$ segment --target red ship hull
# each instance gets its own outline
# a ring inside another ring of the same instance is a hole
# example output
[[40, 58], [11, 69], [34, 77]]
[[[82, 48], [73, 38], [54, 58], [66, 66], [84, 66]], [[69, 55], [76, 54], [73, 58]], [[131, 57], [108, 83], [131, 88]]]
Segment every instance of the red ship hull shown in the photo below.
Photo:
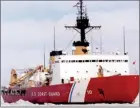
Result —
[[21, 99], [33, 103], [40, 103], [38, 104], [45, 103], [133, 103], [133, 102], [138, 94], [139, 92], [139, 80], [140, 76], [138, 75], [130, 75], [128, 76], [116, 76], [97, 78], [91, 78], [89, 81], [85, 80], [80, 82], [67, 84], [54, 85], [43, 87], [35, 87], [26, 89], [26, 91], [25, 95], [20, 96], [20, 95], [7, 94], [3, 94], [2, 96], [4, 101], [10, 103], [16, 102], [17, 101]]

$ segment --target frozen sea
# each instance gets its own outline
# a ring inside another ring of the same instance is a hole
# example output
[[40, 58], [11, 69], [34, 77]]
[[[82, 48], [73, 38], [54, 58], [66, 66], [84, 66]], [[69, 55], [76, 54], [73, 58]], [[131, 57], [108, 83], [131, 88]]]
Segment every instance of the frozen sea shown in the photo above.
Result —
[[33, 104], [27, 101], [20, 100], [15, 103], [10, 103], [12, 104], [6, 103], [4, 102], [1, 96], [1, 106], [139, 106], [139, 95], [138, 95], [135, 101], [135, 103], [131, 104], [87, 104], [83, 105], [82, 103], [82, 105], [78, 104], [74, 105], [64, 105], [62, 104], [58, 105], [47, 103], [43, 104], [45, 105]]

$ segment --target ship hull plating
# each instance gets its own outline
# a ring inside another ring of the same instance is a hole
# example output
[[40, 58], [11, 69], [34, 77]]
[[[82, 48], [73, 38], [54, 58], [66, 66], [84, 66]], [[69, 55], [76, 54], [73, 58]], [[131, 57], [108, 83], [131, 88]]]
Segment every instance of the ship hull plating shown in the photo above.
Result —
[[116, 76], [108, 77], [96, 78], [92, 78], [89, 80], [86, 79], [82, 81], [74, 83], [66, 84], [54, 85], [42, 87], [35, 87], [27, 89], [22, 95], [16, 94], [3, 94], [2, 96], [4, 101], [8, 103], [12, 103], [17, 101], [21, 99], [33, 103], [37, 103], [41, 104], [46, 103], [133, 103], [135, 99], [139, 92], [139, 80], [140, 76], [138, 75], [130, 75], [128, 76]]

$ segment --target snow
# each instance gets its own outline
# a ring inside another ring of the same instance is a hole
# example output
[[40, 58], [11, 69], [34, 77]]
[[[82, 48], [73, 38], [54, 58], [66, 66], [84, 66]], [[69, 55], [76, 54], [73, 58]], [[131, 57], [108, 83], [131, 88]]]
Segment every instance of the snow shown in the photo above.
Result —
[[[49, 103], [45, 103], [44, 105], [34, 104], [31, 103], [27, 101], [20, 100], [15, 103], [10, 103], [12, 104], [6, 103], [4, 102], [2, 96], [1, 98], [1, 106], [58, 106], [58, 105], [53, 104]], [[84, 105], [82, 104], [83, 105], [78, 104], [74, 105], [75, 106], [139, 106], [139, 95], [138, 95], [134, 104], [88, 104]], [[66, 105], [60, 104], [59, 106], [73, 106], [73, 105], [74, 104], [70, 105]]]

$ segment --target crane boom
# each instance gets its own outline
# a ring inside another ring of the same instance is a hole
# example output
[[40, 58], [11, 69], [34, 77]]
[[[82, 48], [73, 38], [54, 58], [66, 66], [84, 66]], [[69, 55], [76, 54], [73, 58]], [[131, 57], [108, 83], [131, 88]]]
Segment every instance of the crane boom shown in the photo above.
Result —
[[31, 72], [29, 72], [23, 76], [19, 78], [15, 81], [9, 84], [11, 85], [11, 86], [19, 84], [26, 80], [28, 78], [29, 78], [35, 74], [33, 73], [36, 73], [38, 69], [42, 67], [42, 66], [43, 65], [39, 66], [34, 70]]

